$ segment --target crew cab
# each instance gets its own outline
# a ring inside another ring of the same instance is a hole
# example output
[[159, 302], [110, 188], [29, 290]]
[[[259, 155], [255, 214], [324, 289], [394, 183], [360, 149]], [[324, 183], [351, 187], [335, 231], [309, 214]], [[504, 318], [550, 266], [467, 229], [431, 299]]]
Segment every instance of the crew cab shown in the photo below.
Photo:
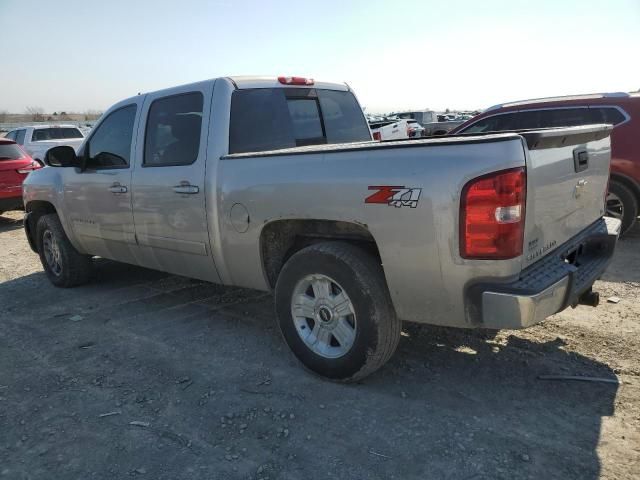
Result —
[[512, 102], [491, 107], [485, 111], [456, 128], [451, 133], [455, 135], [514, 130], [577, 126], [598, 123], [606, 123], [614, 125], [611, 137], [612, 154], [610, 183], [607, 199], [606, 214], [622, 221], [622, 233], [629, 231], [635, 223], [640, 211], [640, 130], [640, 92], [618, 92], [535, 99]]
[[591, 286], [611, 260], [621, 221], [603, 217], [610, 156], [610, 126], [602, 125], [524, 132], [392, 142], [374, 142], [362, 111], [349, 86], [296, 77], [228, 77], [137, 95], [116, 104], [107, 111], [76, 153], [70, 146], [50, 149], [45, 168], [31, 174], [24, 185], [26, 235], [52, 284], [61, 287], [78, 286], [90, 280], [92, 257], [96, 256], [212, 282], [274, 292], [278, 324], [290, 349], [310, 371], [338, 381], [358, 381], [378, 369], [390, 358], [399, 342], [402, 320], [468, 328], [512, 329], [528, 327], [569, 306], [598, 303]]
[[37, 162], [44, 167], [44, 161], [47, 151], [52, 147], [64, 145], [70, 146], [77, 149], [85, 138], [79, 128], [73, 125], [36, 125], [34, 126], [27, 126], [15, 129], [7, 133], [6, 138], [13, 140], [18, 144]]

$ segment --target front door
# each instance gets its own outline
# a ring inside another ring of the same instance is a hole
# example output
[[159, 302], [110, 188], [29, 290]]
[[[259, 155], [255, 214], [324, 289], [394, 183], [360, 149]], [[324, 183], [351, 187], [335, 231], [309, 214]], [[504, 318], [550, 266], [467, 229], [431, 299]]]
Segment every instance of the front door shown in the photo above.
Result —
[[136, 168], [133, 175], [133, 211], [136, 235], [139, 246], [142, 263], [149, 267], [173, 273], [211, 281], [219, 281], [210, 248], [205, 205], [205, 177], [209, 104], [211, 104], [212, 82], [172, 89], [171, 93], [159, 93], [148, 95], [143, 108], [144, 138], [136, 150]]
[[85, 157], [86, 167], [84, 171], [77, 169], [69, 169], [65, 173], [65, 209], [76, 237], [86, 251], [91, 254], [127, 262], [135, 263], [135, 253], [136, 243], [131, 202], [131, 159], [134, 146], [136, 119], [142, 102], [142, 98], [113, 110], [101, 121], [91, 133], [80, 154]]

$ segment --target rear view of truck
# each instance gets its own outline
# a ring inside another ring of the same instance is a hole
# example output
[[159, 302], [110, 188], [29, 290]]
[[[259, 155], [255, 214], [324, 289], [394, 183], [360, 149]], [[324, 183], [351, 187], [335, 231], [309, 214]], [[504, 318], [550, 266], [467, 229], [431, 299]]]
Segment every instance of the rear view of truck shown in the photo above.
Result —
[[480, 280], [471, 282], [467, 287], [467, 311], [470, 321], [478, 326], [493, 328], [521, 328], [530, 326], [567, 307], [581, 304], [598, 306], [598, 294], [592, 291], [592, 285], [608, 265], [620, 230], [620, 221], [603, 217], [609, 173], [610, 153], [610, 125], [520, 132], [525, 148], [526, 167], [491, 174], [469, 182], [463, 190], [461, 200], [460, 237], [460, 256], [472, 260], [497, 260], [519, 257], [523, 270], [515, 280], [505, 282]]

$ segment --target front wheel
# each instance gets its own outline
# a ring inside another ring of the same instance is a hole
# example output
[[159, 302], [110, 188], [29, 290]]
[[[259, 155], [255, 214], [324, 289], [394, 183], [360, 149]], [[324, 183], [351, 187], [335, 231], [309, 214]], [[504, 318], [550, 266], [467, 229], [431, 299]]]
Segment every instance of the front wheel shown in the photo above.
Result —
[[355, 246], [346, 243], [328, 242], [309, 246], [294, 254], [284, 266], [278, 278], [275, 295], [279, 326], [285, 340], [297, 358], [309, 369], [315, 373], [334, 380], [349, 382], [358, 381], [374, 372], [387, 362], [397, 347], [401, 329], [401, 322], [395, 315], [380, 263], [374, 256]]
[[48, 214], [39, 217], [36, 228], [37, 249], [46, 275], [55, 286], [67, 288], [83, 284], [89, 280], [91, 272], [91, 257], [79, 253], [73, 246], [66, 235], [57, 214]]

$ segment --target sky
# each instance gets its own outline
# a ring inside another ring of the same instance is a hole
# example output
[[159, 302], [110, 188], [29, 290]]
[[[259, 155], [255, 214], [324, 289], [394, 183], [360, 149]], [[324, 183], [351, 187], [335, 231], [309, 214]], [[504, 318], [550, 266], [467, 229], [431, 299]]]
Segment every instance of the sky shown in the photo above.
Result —
[[406, 109], [481, 109], [507, 101], [568, 94], [640, 90], [640, 0], [530, 0], [438, 0], [387, 1], [381, 0], [317, 0], [313, 2], [269, 0], [216, 1], [120, 0], [0, 0], [0, 25], [2, 52], [0, 63], [0, 111], [23, 113], [28, 106], [42, 107], [46, 112], [104, 110], [115, 102], [135, 94], [221, 76], [238, 75], [300, 75], [326, 81], [348, 82], [368, 112], [377, 113]]

